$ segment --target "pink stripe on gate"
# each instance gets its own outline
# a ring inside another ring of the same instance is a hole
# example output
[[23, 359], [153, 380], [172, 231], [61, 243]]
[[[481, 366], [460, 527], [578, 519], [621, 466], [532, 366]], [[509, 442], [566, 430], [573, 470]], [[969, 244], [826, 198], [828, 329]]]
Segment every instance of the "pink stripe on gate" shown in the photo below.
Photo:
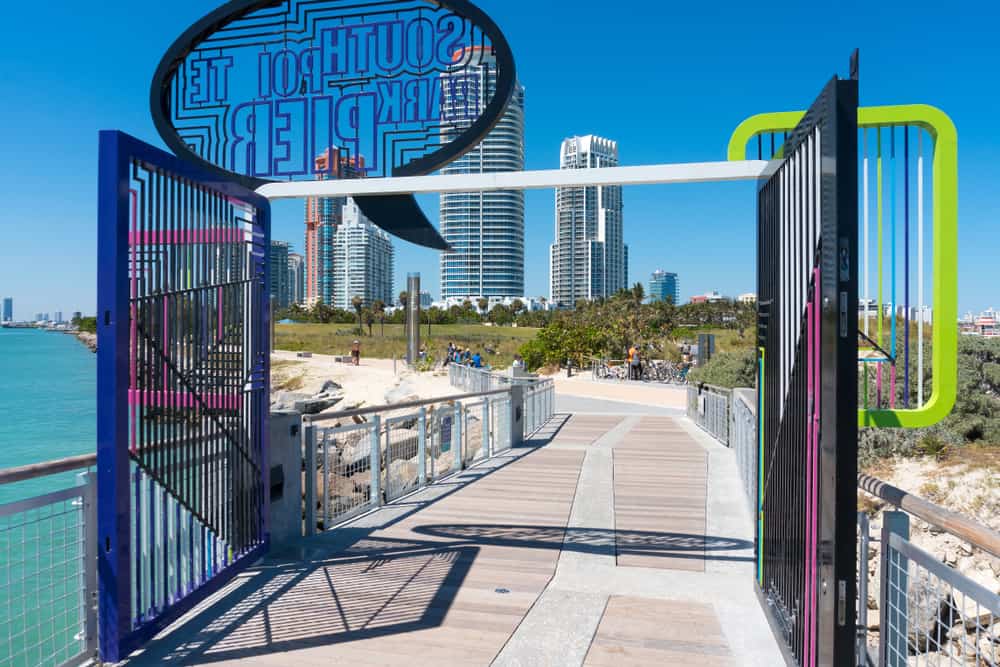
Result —
[[807, 301], [806, 306], [806, 338], [807, 402], [810, 408], [807, 412], [806, 455], [806, 497], [805, 501], [806, 511], [805, 531], [806, 543], [804, 575], [804, 595], [803, 634], [804, 638], [803, 653], [805, 665], [810, 665], [809, 658], [812, 648], [812, 635], [811, 631], [812, 617], [812, 591], [810, 581], [811, 550], [810, 545], [811, 525], [813, 453], [812, 449], [813, 433], [813, 423], [811, 407], [814, 403], [813, 358], [815, 342], [813, 338], [813, 320], [815, 315], [812, 301]]
[[239, 409], [242, 394], [225, 394], [211, 393], [197, 395], [191, 392], [177, 391], [154, 391], [129, 389], [129, 405], [141, 405], [147, 407], [189, 408], [206, 405], [211, 409], [222, 409], [235, 410]]
[[[812, 517], [809, 537], [810, 547], [810, 577], [811, 599], [814, 606], [818, 599], [817, 573], [818, 539], [819, 448], [821, 397], [821, 356], [820, 352], [821, 340], [820, 315], [821, 291], [821, 270], [817, 266], [814, 272], [814, 297], [813, 306], [814, 316], [812, 337], [814, 342], [811, 363], [813, 367], [813, 391], [814, 399], [812, 413], [812, 440], [810, 444], [812, 455], [812, 469], [811, 474], [812, 502], [810, 508]], [[808, 665], [814, 667], [817, 657], [816, 614], [812, 613], [810, 626], [811, 648]]]

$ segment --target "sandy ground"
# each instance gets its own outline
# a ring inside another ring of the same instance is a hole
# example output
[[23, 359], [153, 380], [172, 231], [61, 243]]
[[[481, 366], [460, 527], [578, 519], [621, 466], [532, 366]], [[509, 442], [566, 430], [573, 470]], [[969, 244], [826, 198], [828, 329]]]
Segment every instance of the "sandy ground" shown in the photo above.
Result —
[[556, 391], [559, 395], [618, 401], [649, 406], [684, 409], [686, 405], [686, 387], [656, 383], [626, 382], [614, 380], [594, 380], [589, 372], [575, 375], [569, 379], [564, 372], [551, 376], [555, 380]]
[[334, 410], [341, 410], [356, 407], [385, 405], [411, 399], [432, 398], [457, 393], [450, 386], [447, 374], [417, 373], [406, 368], [405, 364], [399, 362], [395, 374], [392, 360], [362, 358], [359, 367], [337, 362], [335, 357], [315, 354], [310, 358], [298, 358], [294, 352], [276, 351], [272, 356], [272, 386], [275, 393], [288, 383], [289, 391], [300, 394], [316, 395], [327, 381], [332, 380], [342, 387], [344, 399]]

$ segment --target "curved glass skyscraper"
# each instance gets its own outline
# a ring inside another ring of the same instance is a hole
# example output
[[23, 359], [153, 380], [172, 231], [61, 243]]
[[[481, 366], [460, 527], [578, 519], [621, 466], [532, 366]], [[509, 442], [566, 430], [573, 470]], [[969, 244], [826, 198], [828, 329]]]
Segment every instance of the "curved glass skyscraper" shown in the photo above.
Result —
[[[442, 298], [519, 297], [524, 296], [524, 195], [520, 190], [499, 192], [442, 194], [440, 211], [441, 233], [452, 249], [441, 256], [441, 280]], [[495, 59], [489, 50], [478, 49], [455, 53], [455, 61], [473, 59], [478, 65], [442, 75], [442, 143], [449, 142], [479, 116], [496, 89], [497, 69]], [[442, 174], [464, 174], [523, 170], [525, 158], [524, 141], [524, 89], [517, 83], [510, 105], [496, 128], [474, 149], [442, 170]]]

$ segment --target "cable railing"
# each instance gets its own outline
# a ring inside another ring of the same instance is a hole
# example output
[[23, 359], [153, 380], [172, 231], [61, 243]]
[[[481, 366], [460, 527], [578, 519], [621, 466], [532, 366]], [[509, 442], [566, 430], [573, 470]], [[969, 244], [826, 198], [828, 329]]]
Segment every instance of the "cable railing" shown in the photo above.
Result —
[[[909, 665], [972, 665], [983, 667], [1000, 665], [1000, 594], [942, 562], [911, 541], [911, 521], [923, 521], [931, 532], [946, 533], [964, 542], [966, 553], [1000, 557], [1000, 534], [966, 516], [948, 510], [870, 476], [858, 474], [858, 489], [896, 508], [874, 519], [865, 512], [857, 512], [857, 578], [856, 667], [905, 667]], [[755, 392], [746, 389], [724, 390], [709, 386], [689, 388], [688, 415], [700, 427], [734, 450], [752, 515], [756, 515], [758, 447]], [[720, 419], [724, 409], [730, 418], [724, 422]]]
[[732, 400], [732, 390], [710, 385], [688, 385], [687, 414], [697, 425], [708, 432], [724, 444], [728, 444], [730, 427], [730, 404]]
[[[0, 505], [0, 665], [7, 667], [53, 666], [82, 663], [95, 655], [97, 647], [97, 567], [96, 474], [86, 471], [77, 475], [77, 483], [57, 490]], [[29, 480], [55, 480], [50, 476], [91, 467], [97, 462], [94, 454], [0, 471], [0, 485]]]
[[424, 488], [438, 480], [510, 449], [515, 442], [515, 410], [519, 408], [525, 435], [535, 431], [552, 417], [554, 385], [550, 379], [524, 387], [511, 387], [305, 417], [303, 431], [305, 462], [305, 531], [307, 535], [330, 529], [361, 514]]

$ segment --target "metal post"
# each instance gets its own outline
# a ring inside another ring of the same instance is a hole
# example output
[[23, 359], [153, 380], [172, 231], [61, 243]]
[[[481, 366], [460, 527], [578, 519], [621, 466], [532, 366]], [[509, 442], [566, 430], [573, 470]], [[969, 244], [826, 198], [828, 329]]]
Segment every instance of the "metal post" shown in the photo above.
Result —
[[[381, 417], [377, 414], [372, 417], [372, 423], [373, 431], [371, 440], [370, 469], [370, 502], [373, 507], [381, 507], [383, 502], [381, 487]], [[388, 447], [388, 431], [386, 437]]]
[[407, 341], [407, 362], [412, 365], [418, 360], [420, 346], [420, 332], [419, 328], [420, 310], [420, 273], [409, 273], [407, 279], [408, 287], [406, 327]]
[[322, 483], [323, 494], [322, 503], [323, 529], [325, 531], [329, 529], [329, 515], [328, 511], [329, 505], [329, 497], [328, 482], [329, 478], [328, 471], [328, 462], [327, 441], [324, 437], [321, 450], [323, 478]]
[[868, 615], [867, 603], [868, 593], [868, 569], [867, 565], [870, 535], [869, 534], [870, 524], [868, 515], [864, 512], [858, 512], [859, 545], [858, 550], [858, 616], [856, 620], [857, 639], [856, 658], [856, 667], [867, 667], [867, 623]]
[[315, 535], [316, 530], [316, 485], [315, 481], [316, 467], [316, 426], [308, 421], [303, 428], [303, 440], [305, 452], [305, 469], [306, 473], [305, 486], [305, 520], [306, 524], [305, 533], [307, 537]]
[[519, 446], [523, 443], [525, 434], [524, 413], [524, 385], [512, 385], [510, 389], [510, 411], [509, 420], [510, 426], [510, 447], [515, 447]]
[[426, 462], [426, 408], [421, 406], [418, 421], [418, 486], [423, 487], [427, 485]]
[[83, 524], [82, 558], [83, 562], [85, 649], [88, 655], [95, 655], [98, 647], [98, 588], [97, 565], [98, 541], [97, 516], [97, 475], [91, 471], [77, 475], [84, 488], [82, 512]]
[[455, 404], [455, 425], [453, 429], [452, 440], [453, 463], [452, 470], [457, 472], [462, 470], [463, 456], [464, 430], [464, 418], [467, 412], [460, 402]]
[[881, 534], [880, 593], [880, 620], [879, 663], [880, 667], [907, 667], [907, 622], [908, 618], [907, 599], [907, 579], [908, 561], [900, 552], [892, 550], [890, 537], [894, 534], [905, 540], [909, 540], [909, 516], [903, 512], [893, 511], [883, 513], [883, 522]]
[[492, 455], [490, 437], [491, 424], [490, 409], [490, 398], [486, 397], [483, 403], [482, 441], [482, 454], [483, 458], [487, 458]]

